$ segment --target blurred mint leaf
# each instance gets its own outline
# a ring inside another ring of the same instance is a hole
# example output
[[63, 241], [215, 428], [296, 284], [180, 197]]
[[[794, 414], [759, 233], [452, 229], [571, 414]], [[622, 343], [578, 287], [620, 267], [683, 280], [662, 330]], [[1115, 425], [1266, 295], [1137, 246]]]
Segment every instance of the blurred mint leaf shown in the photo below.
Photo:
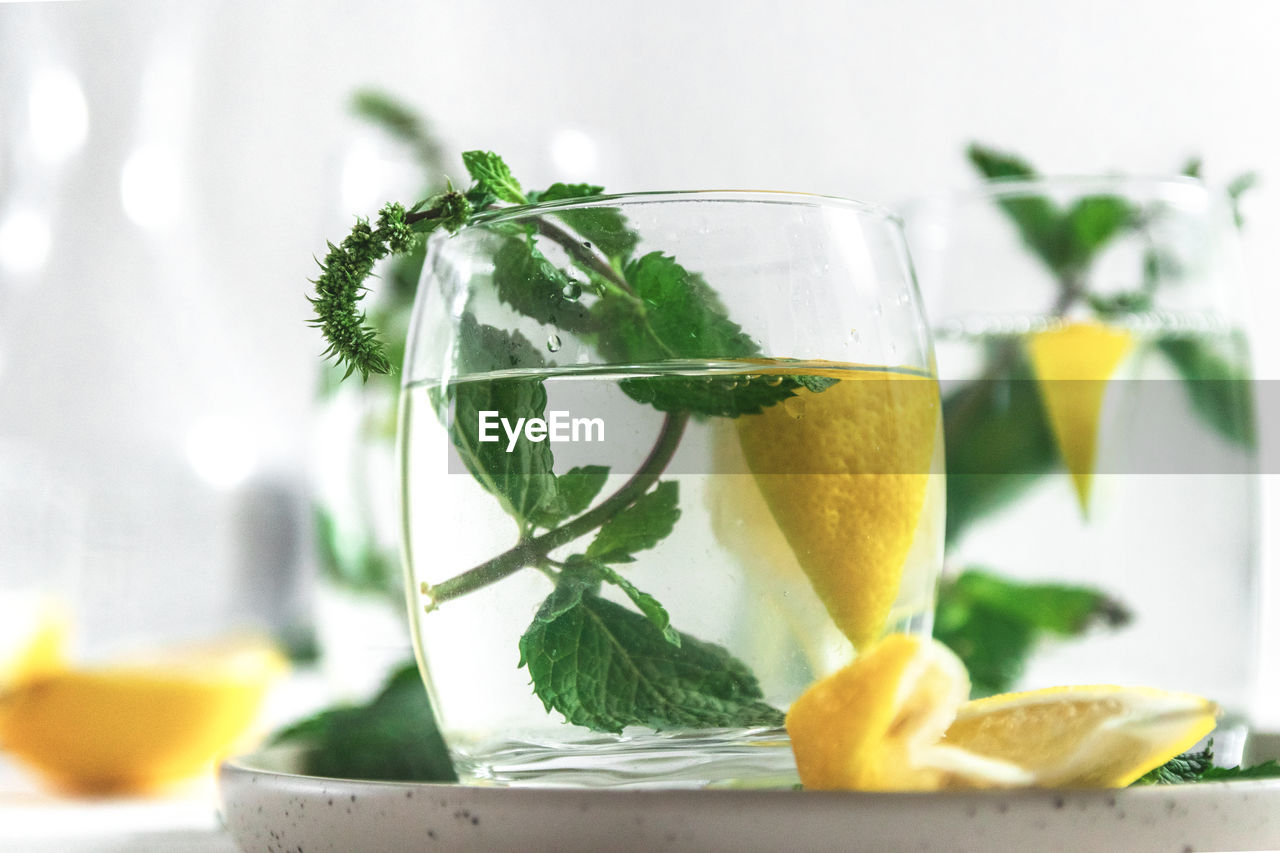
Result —
[[469, 174], [483, 192], [491, 194], [499, 200], [517, 204], [525, 204], [527, 200], [519, 183], [501, 157], [493, 152], [473, 150], [462, 153], [462, 159]]
[[603, 186], [583, 183], [576, 183], [570, 184], [558, 182], [542, 191], [528, 191], [527, 196], [529, 203], [536, 203], [584, 198], [602, 194], [604, 190]]
[[403, 569], [398, 555], [393, 549], [388, 553], [380, 550], [367, 526], [354, 524], [348, 529], [341, 527], [329, 511], [318, 505], [312, 508], [316, 548], [322, 576], [342, 587], [361, 593], [375, 593], [398, 603], [402, 601], [404, 593]]
[[351, 108], [355, 115], [380, 129], [389, 136], [412, 148], [420, 165], [434, 178], [442, 173], [444, 160], [441, 147], [425, 118], [410, 106], [386, 92], [367, 89], [358, 91], [352, 96]]
[[548, 711], [556, 710], [570, 723], [597, 731], [619, 733], [627, 726], [638, 725], [660, 730], [707, 727], [781, 726], [784, 714], [763, 701], [758, 682], [747, 667], [722, 648], [681, 633], [679, 647], [670, 642], [649, 618], [593, 594], [593, 581], [568, 574], [544, 602], [520, 642], [520, 665], [528, 668], [537, 695]]
[[540, 526], [550, 529], [564, 520], [580, 514], [587, 509], [603, 487], [608, 477], [609, 470], [607, 466], [590, 465], [573, 468], [557, 477], [557, 485], [555, 497], [541, 505], [532, 520]]
[[[447, 394], [453, 405], [453, 419], [449, 428], [451, 439], [467, 469], [481, 486], [497, 497], [504, 510], [523, 526], [538, 508], [555, 500], [556, 479], [553, 473], [553, 457], [549, 442], [516, 441], [510, 451], [507, 437], [501, 427], [497, 430], [499, 441], [481, 442], [480, 437], [480, 411], [496, 412], [513, 424], [519, 419], [544, 418], [547, 399], [543, 381], [524, 377], [479, 379], [449, 385]], [[477, 323], [468, 313], [462, 318], [458, 340], [458, 362], [464, 372], [483, 373], [515, 367], [542, 366], [541, 354], [522, 336]]]
[[1241, 209], [1241, 200], [1244, 194], [1256, 186], [1261, 180], [1256, 172], [1247, 172], [1236, 177], [1227, 184], [1226, 191], [1230, 201], [1235, 225], [1239, 228], [1244, 225], [1244, 219]]
[[1117, 629], [1131, 618], [1125, 607], [1099, 591], [1085, 587], [1046, 583], [1024, 583], [1002, 578], [987, 571], [971, 569], [941, 583], [935, 615], [934, 636], [953, 650], [964, 662], [970, 674], [973, 695], [977, 697], [1009, 691], [1019, 677], [1039, 641], [1047, 636], [1072, 637], [1081, 635], [1095, 624]]
[[290, 725], [272, 736], [272, 744], [296, 744], [304, 747], [304, 772], [310, 775], [335, 778], [427, 782], [456, 782], [457, 778], [415, 663], [410, 661], [393, 672], [380, 692], [367, 704], [335, 707]]
[[[997, 196], [997, 203], [1018, 229], [1023, 240], [1057, 277], [1066, 280], [1079, 277], [1106, 243], [1134, 221], [1137, 213], [1133, 206], [1120, 197], [1107, 195], [1085, 196], [1065, 210], [1044, 196], [1024, 195]], [[973, 143], [968, 148], [969, 161], [988, 180], [1016, 178], [1029, 179], [1039, 176], [1028, 162], [1016, 156]]]
[[553, 325], [563, 330], [579, 333], [592, 329], [593, 322], [587, 308], [575, 298], [566, 298], [566, 292], [571, 290], [571, 282], [562, 270], [548, 260], [535, 246], [532, 241], [519, 237], [509, 237], [493, 256], [494, 267], [493, 280], [500, 300], [509, 305], [517, 311], [543, 324]]
[[678, 484], [672, 480], [661, 483], [604, 523], [586, 550], [586, 556], [604, 562], [632, 562], [634, 552], [652, 548], [670, 534], [681, 514], [678, 504]]
[[947, 501], [946, 539], [949, 544], [956, 543], [974, 522], [1010, 504], [1058, 464], [1059, 453], [1030, 367], [1018, 340], [993, 341], [987, 363], [999, 365], [998, 378], [980, 378], [959, 384], [943, 395]]
[[1241, 447], [1254, 448], [1256, 441], [1252, 385], [1244, 356], [1245, 346], [1243, 339], [1237, 335], [1230, 338], [1231, 354], [1221, 351], [1213, 341], [1200, 336], [1174, 334], [1161, 337], [1156, 343], [1158, 350], [1168, 359], [1179, 375], [1193, 409], [1202, 420], [1223, 438]]

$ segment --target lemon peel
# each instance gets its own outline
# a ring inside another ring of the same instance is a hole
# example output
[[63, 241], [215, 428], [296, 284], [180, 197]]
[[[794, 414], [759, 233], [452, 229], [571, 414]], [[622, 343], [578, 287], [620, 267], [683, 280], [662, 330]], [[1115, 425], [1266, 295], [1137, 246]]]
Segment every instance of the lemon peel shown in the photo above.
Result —
[[965, 702], [970, 682], [961, 662], [939, 641], [895, 634], [877, 643], [844, 668], [815, 683], [793, 703], [785, 721], [804, 787], [822, 789], [929, 791], [938, 789], [1037, 787], [1123, 787], [1194, 745], [1214, 728], [1218, 707], [1202, 697], [1147, 688], [1106, 685], [1060, 687], [1001, 695]]
[[737, 418], [736, 427], [743, 454], [777, 526], [834, 623], [858, 649], [881, 636], [896, 599], [924, 511], [936, 448], [941, 448], [937, 385], [930, 377], [877, 370], [839, 372], [840, 381], [820, 393], [799, 389], [796, 396], [759, 414]]
[[79, 793], [147, 791], [197, 775], [232, 748], [254, 723], [265, 695], [287, 664], [281, 655], [266, 642], [239, 642], [169, 653], [148, 661], [90, 668], [63, 669], [23, 683], [0, 697], [0, 746], [58, 788]]
[[1082, 512], [1088, 513], [1096, 457], [1100, 417], [1107, 384], [1134, 344], [1131, 332], [1094, 322], [1073, 322], [1060, 327], [1034, 333], [1027, 338], [1027, 350], [1050, 427], [1064, 462], [1071, 475]]

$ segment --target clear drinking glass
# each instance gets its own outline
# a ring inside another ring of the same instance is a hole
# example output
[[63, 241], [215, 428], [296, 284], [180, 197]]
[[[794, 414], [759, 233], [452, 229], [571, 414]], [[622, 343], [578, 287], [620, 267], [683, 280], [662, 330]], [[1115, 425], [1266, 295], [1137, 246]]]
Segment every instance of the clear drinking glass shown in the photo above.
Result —
[[1074, 683], [1136, 684], [1199, 693], [1220, 702], [1228, 712], [1217, 746], [1231, 752], [1222, 734], [1243, 720], [1250, 697], [1257, 646], [1258, 532], [1255, 431], [1235, 226], [1226, 197], [1191, 179], [1101, 177], [1000, 181], [918, 203], [907, 214], [908, 230], [936, 342], [943, 393], [948, 478], [947, 577], [972, 567], [1022, 580], [1089, 586], [1114, 599], [1109, 626], [1097, 626], [1081, 639], [1044, 645], [1031, 660], [1017, 687]]
[[703, 192], [600, 197], [503, 209], [429, 245], [407, 348], [400, 427], [408, 595], [417, 651], [444, 734], [463, 781], [484, 784], [639, 785], [786, 784], [796, 778], [781, 714], [808, 684], [852, 659], [854, 648], [888, 631], [928, 632], [942, 541], [944, 494], [939, 400], [931, 346], [898, 220], [877, 208], [833, 198], [769, 193]]

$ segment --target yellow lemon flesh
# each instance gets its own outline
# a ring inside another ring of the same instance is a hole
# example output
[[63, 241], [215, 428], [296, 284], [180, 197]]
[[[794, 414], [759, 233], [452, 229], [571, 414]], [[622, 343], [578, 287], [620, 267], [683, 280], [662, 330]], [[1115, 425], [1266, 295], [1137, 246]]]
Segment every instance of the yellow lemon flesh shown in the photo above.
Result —
[[1107, 383], [1133, 345], [1132, 335], [1127, 331], [1092, 322], [1078, 322], [1033, 334], [1028, 338], [1027, 348], [1049, 424], [1064, 462], [1072, 477], [1082, 511], [1087, 513], [1096, 457], [1099, 421]]
[[943, 742], [980, 755], [1013, 763], [1033, 772], [1033, 784], [1043, 787], [1123, 787], [1195, 745], [1216, 726], [1217, 706], [1201, 697], [1152, 689], [1102, 685], [1062, 687], [988, 697], [962, 705]]
[[736, 427], [744, 457], [779, 529], [835, 624], [858, 649], [881, 635], [903, 579], [903, 570], [917, 535], [941, 424], [936, 383], [928, 377], [868, 370], [840, 372], [838, 383], [818, 393], [800, 389], [796, 396], [759, 414], [737, 418]]
[[253, 724], [268, 689], [285, 668], [284, 660], [270, 645], [250, 642], [171, 654], [153, 661], [88, 669], [67, 669], [27, 681], [0, 696], [0, 746], [59, 788], [80, 793], [146, 791], [199, 774], [235, 745]]
[[800, 776], [806, 789], [913, 790], [1036, 786], [1043, 787], [1122, 787], [1191, 747], [1214, 728], [1217, 706], [1199, 697], [1144, 688], [1105, 686], [1052, 688], [964, 702], [970, 684], [962, 663], [938, 641], [891, 634], [843, 669], [813, 684], [791, 707], [786, 722]]

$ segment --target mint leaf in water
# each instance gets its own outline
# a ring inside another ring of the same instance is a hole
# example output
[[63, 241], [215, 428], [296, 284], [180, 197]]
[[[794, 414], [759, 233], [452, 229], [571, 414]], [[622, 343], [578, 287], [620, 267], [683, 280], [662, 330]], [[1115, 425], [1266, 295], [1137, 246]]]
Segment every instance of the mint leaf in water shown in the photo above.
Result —
[[1098, 624], [1114, 629], [1127, 623], [1131, 615], [1123, 605], [1092, 588], [1049, 583], [1024, 583], [997, 576], [989, 572], [971, 569], [941, 583], [935, 615], [935, 637], [955, 651], [969, 670], [974, 697], [1009, 691], [1039, 640], [1046, 636], [1076, 637]]
[[[600, 206], [557, 212], [553, 214], [575, 231], [582, 239], [591, 245], [587, 247], [597, 249], [614, 262], [620, 265], [626, 262], [639, 241], [639, 235], [627, 227], [626, 220], [617, 207]], [[603, 188], [595, 185], [556, 183], [540, 193], [530, 192], [529, 199], [545, 202], [583, 198], [602, 194]]]
[[679, 647], [669, 642], [649, 618], [593, 594], [594, 582], [573, 575], [564, 579], [544, 602], [520, 642], [520, 665], [528, 668], [536, 693], [548, 711], [556, 710], [570, 723], [603, 732], [620, 733], [625, 726], [638, 725], [660, 730], [705, 727], [781, 726], [783, 713], [762, 701], [760, 687], [749, 669], [722, 647], [681, 634]]
[[586, 551], [586, 556], [604, 562], [632, 562], [634, 552], [652, 548], [672, 531], [681, 513], [678, 504], [678, 483], [667, 481], [661, 483], [604, 523]]
[[438, 730], [430, 702], [415, 663], [410, 661], [392, 674], [378, 695], [365, 705], [343, 706], [327, 710], [293, 724], [274, 735], [274, 744], [298, 744], [307, 748], [304, 758], [304, 771], [311, 775], [338, 778], [399, 781], [453, 782], [457, 780], [446, 746]]
[[549, 529], [563, 521], [585, 511], [603, 487], [607, 479], [609, 471], [607, 466], [590, 465], [573, 468], [557, 477], [557, 488], [555, 497], [543, 503], [533, 518], [538, 525]]
[[500, 200], [517, 204], [525, 204], [527, 200], [519, 183], [501, 157], [490, 151], [481, 151], [475, 150], [462, 153], [462, 159], [469, 174], [481, 190], [494, 196]]
[[[502, 426], [490, 426], [489, 435], [497, 435], [498, 441], [480, 441], [481, 412], [499, 413], [485, 417], [494, 424], [499, 417], [514, 425], [521, 419], [544, 418], [547, 396], [541, 379], [514, 377], [481, 379], [453, 384], [446, 391], [452, 403], [453, 420], [449, 427], [451, 439], [468, 471], [482, 487], [496, 496], [506, 512], [523, 525], [535, 511], [555, 500], [556, 480], [553, 470], [553, 457], [549, 442], [534, 442], [521, 439], [511, 444]], [[464, 371], [481, 373], [517, 367], [538, 367], [544, 364], [540, 353], [516, 331], [511, 333], [478, 323], [468, 313], [460, 322], [458, 361]]]
[[681, 646], [681, 636], [670, 624], [670, 617], [665, 608], [652, 596], [640, 590], [629, 580], [603, 562], [581, 555], [573, 555], [566, 560], [566, 570], [593, 574], [602, 580], [615, 586], [624, 592], [637, 608], [662, 634], [667, 641], [676, 646]]
[[948, 545], [958, 541], [974, 522], [1014, 501], [1058, 464], [1059, 452], [1046, 418], [1031, 369], [1017, 341], [996, 341], [986, 356], [988, 364], [1000, 366], [993, 378], [979, 378], [962, 384], [945, 394], [942, 401], [945, 435], [947, 505], [946, 538]]
[[587, 308], [575, 298], [567, 298], [566, 293], [571, 291], [571, 282], [562, 270], [549, 261], [530, 240], [519, 237], [507, 238], [494, 255], [493, 280], [500, 300], [525, 315], [542, 323], [556, 326], [561, 329], [579, 333], [589, 330], [593, 324]]
[[1245, 346], [1242, 339], [1234, 338], [1230, 341], [1234, 351], [1231, 356], [1221, 351], [1213, 342], [1202, 337], [1187, 335], [1167, 335], [1157, 341], [1156, 347], [1169, 361], [1183, 380], [1182, 385], [1195, 412], [1221, 437], [1241, 447], [1252, 448], [1256, 442], [1253, 398], [1249, 373], [1242, 356]]

